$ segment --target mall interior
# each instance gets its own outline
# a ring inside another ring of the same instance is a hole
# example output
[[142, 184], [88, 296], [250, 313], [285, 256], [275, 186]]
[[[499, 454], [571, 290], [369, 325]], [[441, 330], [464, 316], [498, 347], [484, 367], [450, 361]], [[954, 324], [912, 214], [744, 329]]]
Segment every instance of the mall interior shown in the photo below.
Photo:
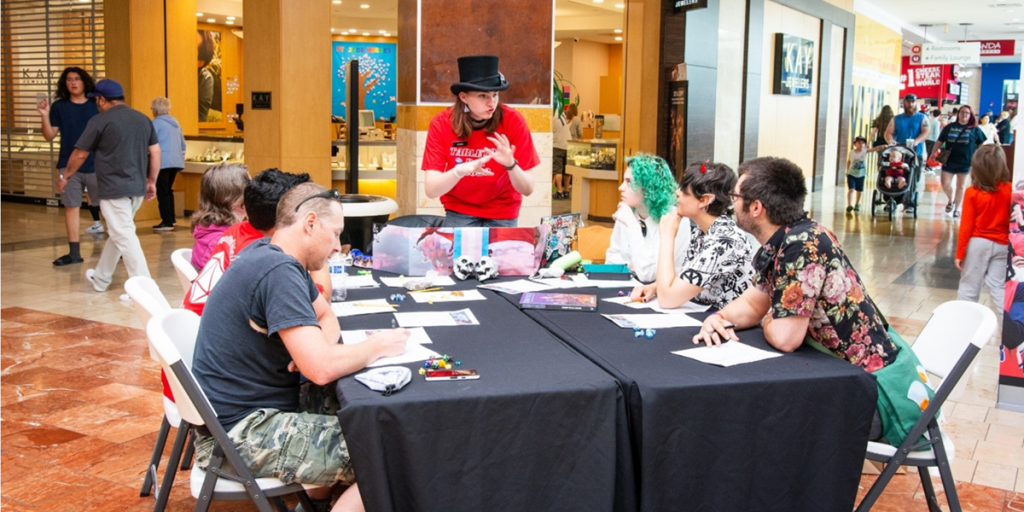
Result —
[[[109, 292], [95, 293], [84, 276], [109, 240], [107, 234], [81, 233], [82, 264], [55, 267], [50, 262], [67, 252], [67, 235], [55, 180], [59, 140], [48, 143], [40, 131], [39, 100], [53, 97], [60, 72], [69, 65], [122, 84], [127, 104], [151, 117], [151, 100], [167, 96], [186, 139], [185, 167], [174, 183], [177, 228], [154, 233], [160, 218], [156, 201], [146, 201], [134, 219], [152, 277], [173, 306], [185, 295], [170, 258], [174, 250], [193, 246], [189, 217], [197, 208], [202, 173], [221, 162], [244, 162], [252, 175], [268, 167], [308, 174], [318, 184], [386, 204], [385, 216], [444, 215], [440, 200], [427, 198], [422, 161], [430, 120], [454, 102], [449, 86], [458, 80], [458, 56], [495, 54], [510, 85], [499, 99], [524, 115], [541, 163], [531, 171], [536, 191], [523, 199], [518, 225], [534, 226], [547, 216], [579, 212], [587, 226], [613, 227], [626, 159], [643, 152], [662, 156], [677, 174], [690, 162], [721, 162], [735, 169], [745, 160], [763, 156], [785, 157], [802, 168], [809, 192], [805, 210], [834, 232], [874, 300], [897, 332], [913, 344], [940, 304], [956, 299], [960, 273], [953, 262], [961, 219], [948, 213], [937, 170], [921, 177], [916, 212], [875, 204], [876, 155], [868, 156], [868, 181], [857, 212], [847, 210], [847, 161], [854, 138], [870, 136], [872, 123], [885, 105], [900, 111], [900, 98], [912, 92], [921, 106], [947, 116], [963, 104], [997, 119], [1003, 110], [1016, 117], [1020, 82], [1024, 6], [1013, 0], [502, 0], [4, 0], [2, 4], [2, 125], [0, 228], [0, 363], [0, 510], [152, 510], [154, 498], [138, 496], [162, 418], [160, 365], [151, 359], [145, 332], [132, 303], [119, 300], [128, 273], [119, 265]], [[963, 377], [967, 385], [943, 404], [943, 429], [955, 446], [951, 467], [963, 511], [1024, 511], [1024, 354], [1005, 347], [998, 328]], [[873, 510], [924, 510], [929, 506], [916, 468], [900, 468]], [[554, 124], [569, 105], [576, 105], [583, 134], [568, 141], [563, 197], [552, 187]], [[973, 59], [960, 64], [922, 62], [922, 47], [980, 41]], [[172, 486], [165, 510], [190, 510], [197, 504], [183, 471]], [[1024, 179], [1023, 143], [1000, 140], [1015, 184]], [[877, 479], [881, 466], [864, 462], [857, 491], [858, 502]], [[214, 502], [210, 510], [257, 510], [251, 501]], [[1002, 320], [1004, 306], [983, 293], [980, 301]], [[932, 470], [942, 510], [948, 507], [939, 473]], [[82, 229], [91, 225], [88, 210], [82, 209]]]

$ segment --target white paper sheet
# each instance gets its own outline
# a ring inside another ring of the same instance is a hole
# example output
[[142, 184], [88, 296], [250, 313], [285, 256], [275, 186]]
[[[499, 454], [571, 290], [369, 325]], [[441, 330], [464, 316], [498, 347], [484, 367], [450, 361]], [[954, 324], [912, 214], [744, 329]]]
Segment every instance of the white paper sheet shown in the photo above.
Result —
[[688, 302], [677, 308], [669, 309], [661, 308], [657, 298], [651, 300], [647, 302], [630, 302], [630, 296], [623, 297], [615, 297], [603, 299], [603, 300], [635, 309], [650, 309], [658, 312], [667, 314], [686, 313], [702, 313], [710, 309], [710, 306]]
[[372, 299], [370, 300], [353, 301], [343, 302], [331, 303], [331, 308], [335, 316], [342, 317], [382, 313], [393, 313], [396, 309], [384, 299]]
[[452, 290], [450, 291], [441, 291], [427, 292], [409, 293], [406, 297], [410, 297], [418, 303], [437, 302], [450, 302], [471, 301], [486, 300], [486, 297], [477, 290]]
[[583, 274], [577, 274], [571, 278], [577, 287], [619, 288], [633, 288], [642, 284], [634, 279], [624, 280], [613, 280], [591, 279], [587, 276]]
[[[381, 277], [380, 280], [385, 286], [399, 288], [405, 288], [406, 283], [412, 281], [418, 281], [426, 279], [425, 277], [410, 277]], [[430, 283], [429, 287], [440, 286], [455, 286], [455, 281], [449, 276], [436, 276]]]
[[782, 356], [782, 354], [757, 348], [735, 341], [730, 341], [717, 346], [707, 346], [671, 352], [674, 354], [693, 359], [705, 363], [725, 367], [764, 360]]
[[679, 327], [700, 327], [702, 322], [683, 313], [677, 314], [665, 314], [661, 315], [643, 314], [623, 314], [615, 315], [603, 314], [602, 316], [610, 320], [620, 327], [632, 329], [638, 327], [646, 329], [650, 328], [655, 329], [659, 329]]
[[498, 283], [484, 284], [479, 285], [478, 288], [488, 289], [510, 294], [517, 294], [534, 291], [545, 291], [553, 289], [544, 284], [527, 279], [518, 280]]
[[[421, 361], [441, 356], [436, 352], [422, 345], [433, 343], [423, 328], [412, 328], [406, 344], [406, 349], [404, 353], [397, 356], [382, 358], [368, 365], [368, 367], [376, 367], [392, 365], [397, 365]], [[371, 335], [382, 330], [354, 330], [341, 332], [342, 343], [351, 345], [363, 342]]]
[[368, 274], [362, 275], [348, 275], [346, 278], [346, 288], [350, 289], [365, 288], [372, 288], [379, 287], [379, 284], [374, 280], [372, 275]]
[[578, 285], [571, 279], [555, 278], [531, 278], [530, 280], [536, 283], [542, 284], [552, 289], [574, 288]]
[[394, 313], [395, 318], [400, 326], [405, 327], [448, 326], [471, 325], [479, 325], [479, 322], [470, 309], [466, 308], [458, 311], [426, 312], [420, 312]]

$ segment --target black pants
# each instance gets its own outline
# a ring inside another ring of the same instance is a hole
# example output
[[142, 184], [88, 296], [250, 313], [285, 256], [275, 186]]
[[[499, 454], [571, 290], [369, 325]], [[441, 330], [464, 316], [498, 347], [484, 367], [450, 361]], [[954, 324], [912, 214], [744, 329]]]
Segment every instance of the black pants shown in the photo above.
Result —
[[172, 189], [177, 173], [183, 169], [180, 168], [164, 168], [159, 171], [156, 187], [156, 195], [162, 224], [171, 225], [175, 224], [175, 212], [174, 197]]

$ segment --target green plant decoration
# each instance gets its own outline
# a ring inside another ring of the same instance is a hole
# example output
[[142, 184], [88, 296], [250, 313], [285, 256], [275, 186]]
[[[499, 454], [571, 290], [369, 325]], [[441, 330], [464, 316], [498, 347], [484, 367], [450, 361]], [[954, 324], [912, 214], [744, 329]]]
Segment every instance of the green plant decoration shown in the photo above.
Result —
[[[553, 76], [553, 91], [552, 100], [553, 114], [559, 114], [563, 112], [566, 105], [564, 98], [564, 86], [569, 84], [571, 92], [579, 89], [570, 81], [565, 79], [559, 71], [555, 70]], [[576, 92], [574, 100], [569, 103], [578, 106], [580, 101], [579, 94]]]

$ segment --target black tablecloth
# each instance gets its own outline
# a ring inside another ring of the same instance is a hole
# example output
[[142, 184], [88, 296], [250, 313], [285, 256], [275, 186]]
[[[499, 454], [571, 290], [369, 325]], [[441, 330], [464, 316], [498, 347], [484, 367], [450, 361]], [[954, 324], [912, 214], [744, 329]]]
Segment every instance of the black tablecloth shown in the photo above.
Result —
[[[634, 510], [636, 499], [625, 399], [615, 379], [564, 344], [494, 292], [482, 290], [487, 301], [417, 304], [409, 297], [401, 305], [399, 311], [441, 311], [471, 308], [481, 326], [427, 327], [434, 351], [461, 359], [465, 369], [478, 369], [481, 379], [429, 383], [417, 374], [418, 365], [408, 364], [414, 373], [411, 383], [393, 396], [385, 397], [348, 377], [340, 380], [336, 388], [341, 407], [338, 414], [353, 461], [364, 504], [371, 511], [415, 511], [578, 510], [583, 511]], [[393, 316], [388, 313], [341, 318], [342, 330], [390, 327]], [[386, 297], [403, 290], [383, 287], [372, 290], [349, 290], [349, 300]], [[477, 282], [460, 283], [457, 288], [472, 288]]]
[[[626, 389], [641, 511], [847, 511], [853, 509], [876, 398], [874, 378], [859, 368], [806, 347], [783, 357], [725, 368], [701, 363], [669, 352], [695, 347], [690, 341], [698, 328], [660, 329], [652, 340], [634, 337], [632, 329], [619, 328], [599, 313], [642, 313], [649, 310], [637, 310], [600, 300], [598, 312], [545, 311], [529, 310], [527, 314], [617, 378]], [[771, 350], [759, 328], [738, 333], [742, 343]], [[593, 293], [602, 298], [617, 296], [617, 290], [584, 289], [562, 290], [571, 293]], [[510, 303], [518, 303], [518, 295], [504, 295]]]

